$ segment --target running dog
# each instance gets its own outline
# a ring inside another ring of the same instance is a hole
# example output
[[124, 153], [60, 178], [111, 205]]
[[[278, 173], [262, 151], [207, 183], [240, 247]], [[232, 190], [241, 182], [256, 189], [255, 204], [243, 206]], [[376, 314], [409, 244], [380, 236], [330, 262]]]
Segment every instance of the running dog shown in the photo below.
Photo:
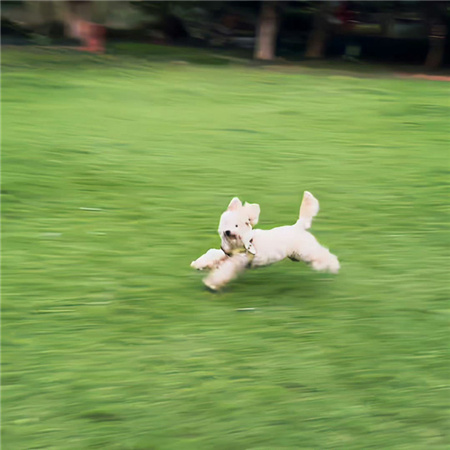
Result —
[[221, 249], [211, 249], [205, 254], [191, 263], [191, 267], [199, 270], [210, 269], [210, 273], [203, 281], [206, 286], [213, 290], [218, 290], [237, 276], [247, 268], [253, 268], [269, 265], [287, 258], [296, 261], [303, 261], [310, 264], [314, 270], [338, 273], [340, 265], [337, 257], [319, 243], [313, 235], [307, 231], [311, 226], [312, 220], [317, 214], [319, 210], [319, 202], [310, 192], [305, 191], [300, 209], [299, 219], [294, 225], [277, 227], [270, 230], [252, 229], [258, 223], [260, 208], [258, 204], [243, 203], [237, 198], [233, 198], [226, 211], [222, 214], [218, 231], [221, 238]]

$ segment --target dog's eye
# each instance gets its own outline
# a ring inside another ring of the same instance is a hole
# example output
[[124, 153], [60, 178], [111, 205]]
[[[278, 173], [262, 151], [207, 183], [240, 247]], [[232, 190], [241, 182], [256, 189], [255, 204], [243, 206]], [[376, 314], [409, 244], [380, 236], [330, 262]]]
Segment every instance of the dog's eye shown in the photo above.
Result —
[[236, 227], [238, 227], [237, 223], [235, 226]]

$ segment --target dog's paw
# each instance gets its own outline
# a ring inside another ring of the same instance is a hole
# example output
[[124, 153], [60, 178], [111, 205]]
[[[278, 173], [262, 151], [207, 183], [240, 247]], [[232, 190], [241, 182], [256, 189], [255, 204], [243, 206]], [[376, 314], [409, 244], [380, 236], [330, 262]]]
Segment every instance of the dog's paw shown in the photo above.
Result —
[[191, 262], [190, 267], [197, 270], [203, 270], [203, 266], [201, 266], [198, 262], [198, 260], [196, 260]]
[[312, 261], [312, 268], [317, 271], [333, 273], [333, 274], [337, 274], [338, 273], [340, 268], [340, 264], [337, 257], [335, 255], [331, 254], [326, 258], [319, 259]]
[[212, 283], [207, 279], [205, 280], [203, 280], [203, 282], [207, 289], [211, 290], [211, 291], [215, 292], [219, 291], [220, 287]]
[[200, 263], [197, 261], [193, 261], [190, 266], [190, 267], [199, 271], [209, 270], [213, 268], [211, 265], [212, 264], [206, 264]]
[[216, 294], [220, 293], [220, 289], [216, 287], [212, 286], [209, 286], [205, 285], [205, 290], [211, 293]]

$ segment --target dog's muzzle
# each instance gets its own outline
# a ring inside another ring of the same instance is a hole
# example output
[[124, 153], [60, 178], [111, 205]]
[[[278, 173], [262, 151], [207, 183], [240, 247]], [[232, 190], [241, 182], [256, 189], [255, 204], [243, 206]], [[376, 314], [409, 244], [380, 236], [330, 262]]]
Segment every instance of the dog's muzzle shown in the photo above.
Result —
[[237, 235], [232, 233], [230, 230], [226, 230], [223, 234], [223, 235], [226, 239], [230, 239], [234, 240], [238, 238], [238, 236]]

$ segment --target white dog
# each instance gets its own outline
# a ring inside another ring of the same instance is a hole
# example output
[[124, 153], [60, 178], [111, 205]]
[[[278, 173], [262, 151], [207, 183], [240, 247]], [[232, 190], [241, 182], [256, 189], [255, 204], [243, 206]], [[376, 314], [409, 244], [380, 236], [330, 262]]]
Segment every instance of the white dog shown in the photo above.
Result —
[[222, 214], [218, 230], [222, 241], [221, 249], [212, 249], [192, 263], [191, 267], [201, 270], [206, 269], [213, 269], [204, 281], [205, 285], [214, 290], [219, 289], [234, 278], [247, 267], [258, 267], [268, 265], [287, 258], [297, 261], [301, 260], [311, 264], [312, 268], [316, 270], [337, 273], [340, 267], [337, 257], [329, 252], [325, 247], [321, 246], [312, 234], [307, 231], [311, 226], [312, 220], [319, 210], [319, 203], [313, 195], [305, 191], [298, 221], [293, 226], [283, 226], [269, 230], [253, 229], [259, 220], [260, 208], [257, 204], [242, 204], [238, 198], [234, 198], [230, 203], [227, 210]]

